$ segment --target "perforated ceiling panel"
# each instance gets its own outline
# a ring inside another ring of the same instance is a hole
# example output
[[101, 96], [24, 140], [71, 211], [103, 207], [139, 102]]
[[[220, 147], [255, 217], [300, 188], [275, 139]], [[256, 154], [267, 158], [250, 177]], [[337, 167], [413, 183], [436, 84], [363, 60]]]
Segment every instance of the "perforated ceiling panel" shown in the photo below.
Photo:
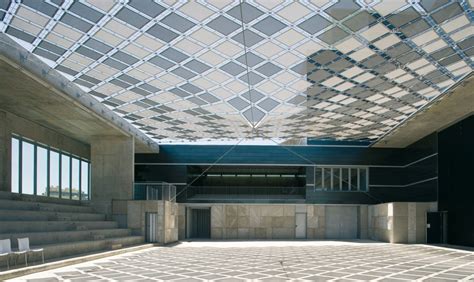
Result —
[[248, 135], [256, 127], [262, 136], [280, 138], [310, 137], [324, 139], [361, 140], [375, 140], [392, 129], [472, 71], [474, 51], [474, 33], [472, 3], [465, 1], [431, 0], [411, 1], [394, 0], [380, 1], [327, 1], [321, 0], [299, 1], [256, 0], [243, 2], [224, 0], [200, 1], [158, 1], [134, 0], [117, 2], [109, 0], [65, 1], [24, 0], [20, 3], [0, 0], [0, 29], [99, 100], [157, 141], [187, 141], [207, 139], [237, 139]]

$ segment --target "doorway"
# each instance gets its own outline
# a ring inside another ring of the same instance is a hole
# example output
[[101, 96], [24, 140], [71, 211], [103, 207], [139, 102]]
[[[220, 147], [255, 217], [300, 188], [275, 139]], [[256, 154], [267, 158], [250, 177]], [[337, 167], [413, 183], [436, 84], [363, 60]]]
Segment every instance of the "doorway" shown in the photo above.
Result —
[[190, 238], [201, 239], [210, 239], [210, 208], [191, 208], [191, 223]]
[[298, 239], [306, 239], [306, 223], [307, 217], [306, 213], [296, 213], [295, 216], [295, 224], [296, 222], [295, 229], [295, 238]]
[[427, 243], [430, 244], [442, 244], [440, 243], [447, 244], [447, 212], [427, 212]]
[[326, 239], [358, 239], [358, 207], [354, 206], [333, 206], [335, 207], [328, 206], [326, 209]]

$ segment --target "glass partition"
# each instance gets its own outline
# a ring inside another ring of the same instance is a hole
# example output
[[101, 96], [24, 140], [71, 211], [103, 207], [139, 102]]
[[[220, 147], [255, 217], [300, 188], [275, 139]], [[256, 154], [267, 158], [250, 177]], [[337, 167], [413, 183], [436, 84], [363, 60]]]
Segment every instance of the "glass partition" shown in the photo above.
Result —
[[157, 182], [153, 183], [134, 183], [134, 200], [163, 200], [167, 201], [176, 202], [176, 188], [174, 185], [164, 182]]

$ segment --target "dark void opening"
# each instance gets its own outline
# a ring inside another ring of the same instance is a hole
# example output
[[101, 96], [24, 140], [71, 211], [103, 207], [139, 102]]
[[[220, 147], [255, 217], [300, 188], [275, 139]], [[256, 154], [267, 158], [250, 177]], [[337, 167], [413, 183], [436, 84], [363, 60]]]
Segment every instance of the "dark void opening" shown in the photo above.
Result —
[[208, 208], [206, 209], [191, 209], [191, 228], [190, 237], [196, 239], [210, 239], [210, 209]]
[[179, 200], [185, 202], [223, 202], [244, 203], [253, 202], [266, 203], [293, 202], [304, 201], [306, 192], [305, 188], [306, 184], [306, 171], [305, 167], [263, 166], [215, 166], [209, 169], [205, 166], [188, 166], [188, 176], [187, 183], [191, 185], [182, 193], [183, 195]]

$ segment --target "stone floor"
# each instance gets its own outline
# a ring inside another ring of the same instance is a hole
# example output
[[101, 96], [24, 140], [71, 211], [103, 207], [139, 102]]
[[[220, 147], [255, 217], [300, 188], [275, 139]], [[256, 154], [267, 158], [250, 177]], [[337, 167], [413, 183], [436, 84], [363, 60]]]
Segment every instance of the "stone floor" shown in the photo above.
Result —
[[421, 245], [404, 245], [369, 242], [305, 241], [273, 241], [231, 242], [221, 241], [219, 242], [187, 242], [171, 247], [158, 247], [89, 262], [30, 275], [18, 278], [14, 281], [56, 281], [61, 280], [76, 281], [85, 280], [89, 281], [98, 280], [158, 281], [162, 280], [185, 281], [291, 281], [359, 281], [363, 280], [386, 281], [474, 281], [474, 252]]

